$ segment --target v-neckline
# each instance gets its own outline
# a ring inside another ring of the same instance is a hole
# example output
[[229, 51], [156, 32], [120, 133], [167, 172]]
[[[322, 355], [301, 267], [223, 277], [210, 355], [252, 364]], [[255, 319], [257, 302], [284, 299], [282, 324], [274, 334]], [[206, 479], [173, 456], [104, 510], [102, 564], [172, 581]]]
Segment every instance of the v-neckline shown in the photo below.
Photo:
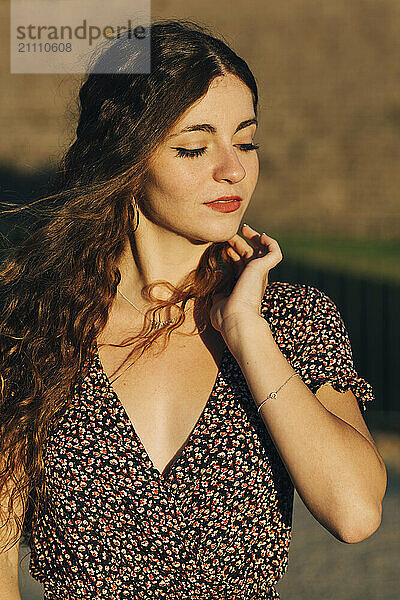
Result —
[[[96, 340], [94, 346], [94, 356], [98, 363], [98, 367], [110, 393], [126, 425], [130, 429], [142, 456], [145, 456], [146, 465], [156, 479], [160, 481], [164, 481], [168, 479], [177, 465], [181, 460], [189, 447], [198, 434], [199, 427], [211, 409], [211, 404], [223, 370], [224, 364], [228, 354], [228, 347], [225, 342], [217, 374], [211, 391], [200, 415], [186, 439], [181, 451], [177, 457], [173, 462], [169, 462], [162, 472], [155, 466], [142, 441], [135, 429], [134, 425], [118, 395], [112, 385], [103, 367], [100, 357]], [[167, 473], [164, 472], [168, 466]]]

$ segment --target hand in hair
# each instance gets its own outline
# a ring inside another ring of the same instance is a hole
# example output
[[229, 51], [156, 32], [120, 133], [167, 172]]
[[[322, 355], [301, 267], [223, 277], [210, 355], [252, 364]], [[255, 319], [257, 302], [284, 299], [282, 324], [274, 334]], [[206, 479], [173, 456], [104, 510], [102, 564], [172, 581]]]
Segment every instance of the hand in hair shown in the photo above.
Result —
[[230, 257], [234, 262], [237, 275], [237, 281], [231, 293], [227, 296], [222, 293], [214, 294], [212, 307], [210, 313], [210, 319], [212, 326], [224, 336], [230, 331], [247, 322], [252, 318], [261, 316], [260, 309], [263, 296], [268, 283], [268, 272], [281, 261], [283, 256], [277, 241], [264, 233], [260, 234], [245, 223], [242, 228], [243, 235], [250, 240], [253, 245], [249, 244], [247, 240], [236, 234], [228, 240], [231, 245], [227, 252]]

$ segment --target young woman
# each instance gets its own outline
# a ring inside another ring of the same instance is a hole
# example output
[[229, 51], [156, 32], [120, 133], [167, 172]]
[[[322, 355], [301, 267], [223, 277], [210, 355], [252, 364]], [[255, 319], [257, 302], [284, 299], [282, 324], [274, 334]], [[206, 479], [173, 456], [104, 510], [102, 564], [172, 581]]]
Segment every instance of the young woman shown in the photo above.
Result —
[[[8, 540], [20, 538], [22, 519], [31, 545], [30, 573], [44, 585], [46, 599], [66, 598], [139, 599], [172, 598], [263, 600], [280, 597], [274, 587], [287, 569], [294, 487], [314, 517], [338, 539], [350, 544], [365, 539], [379, 527], [387, 472], [359, 409], [373, 399], [371, 386], [355, 372], [347, 331], [335, 305], [325, 293], [310, 285], [269, 282], [269, 271], [283, 259], [277, 240], [241, 222], [257, 182], [259, 167], [254, 138], [257, 126], [257, 83], [245, 62], [204, 27], [187, 20], [154, 22], [151, 27], [152, 67], [149, 75], [123, 72], [130, 63], [129, 45], [122, 36], [110, 48], [121, 61], [118, 75], [90, 73], [79, 92], [81, 109], [76, 138], [65, 157], [53, 206], [43, 210], [44, 222], [4, 260], [1, 273], [1, 435], [3, 522], [8, 512], [7, 498], [15, 498], [16, 510], [9, 511]], [[7, 546], [0, 566], [17, 587], [17, 548]]]

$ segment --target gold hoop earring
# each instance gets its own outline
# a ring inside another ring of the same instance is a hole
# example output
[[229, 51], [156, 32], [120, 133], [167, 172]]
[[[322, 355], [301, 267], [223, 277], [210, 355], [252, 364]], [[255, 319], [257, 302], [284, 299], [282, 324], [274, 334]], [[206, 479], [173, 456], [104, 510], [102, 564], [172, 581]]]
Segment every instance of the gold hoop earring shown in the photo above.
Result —
[[136, 232], [137, 229], [139, 224], [139, 211], [138, 206], [134, 197], [133, 196], [133, 200], [134, 204], [131, 203], [131, 206], [134, 211], [136, 218], [136, 225], [134, 229], [131, 231]]

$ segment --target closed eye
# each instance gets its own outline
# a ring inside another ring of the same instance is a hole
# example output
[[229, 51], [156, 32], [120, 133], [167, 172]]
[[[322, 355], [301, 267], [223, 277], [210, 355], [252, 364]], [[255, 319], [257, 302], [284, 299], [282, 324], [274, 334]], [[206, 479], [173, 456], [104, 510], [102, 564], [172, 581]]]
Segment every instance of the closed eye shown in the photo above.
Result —
[[[174, 147], [172, 148], [178, 151], [176, 155], [178, 157], [183, 157], [194, 158], [203, 155], [206, 151], [206, 147], [199, 148], [195, 149], [187, 149], [178, 147]], [[236, 146], [241, 150], [246, 152], [258, 149], [259, 145], [251, 143], [246, 144], [237, 144]]]

